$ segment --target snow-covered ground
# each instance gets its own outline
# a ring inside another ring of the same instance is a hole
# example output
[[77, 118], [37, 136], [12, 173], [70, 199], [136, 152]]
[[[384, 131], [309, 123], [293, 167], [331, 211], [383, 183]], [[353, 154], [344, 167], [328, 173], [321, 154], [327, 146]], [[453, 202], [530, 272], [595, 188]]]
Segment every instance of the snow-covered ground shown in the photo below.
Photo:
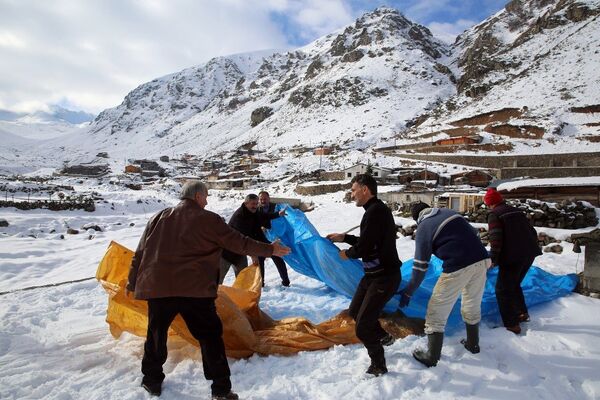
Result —
[[[531, 309], [531, 319], [522, 335], [516, 336], [488, 321], [481, 325], [481, 354], [470, 354], [460, 345], [461, 331], [446, 337], [441, 361], [436, 368], [426, 369], [410, 356], [413, 349], [426, 343], [423, 337], [410, 336], [385, 349], [390, 374], [377, 378], [367, 377], [368, 355], [362, 345], [337, 346], [326, 351], [304, 352], [294, 356], [256, 356], [243, 360], [230, 360], [233, 388], [244, 399], [524, 399], [600, 399], [600, 322], [597, 318], [600, 300], [574, 294]], [[113, 339], [105, 322], [107, 294], [94, 279], [71, 284], [0, 294], [0, 399], [144, 399], [150, 396], [140, 387], [143, 338], [125, 334], [118, 340]], [[109, 242], [113, 240], [134, 249], [149, 216], [160, 209], [176, 203], [176, 187], [151, 187], [140, 192], [104, 184], [94, 188], [104, 199], [93, 213], [82, 211], [59, 212], [0, 209], [0, 216], [11, 224], [0, 230], [0, 292], [47, 284], [92, 277]], [[290, 271], [291, 288], [281, 288], [276, 268], [267, 261], [266, 286], [261, 299], [261, 308], [275, 318], [304, 316], [315, 322], [326, 320], [348, 306], [350, 299], [340, 296], [319, 282]], [[165, 366], [166, 378], [161, 399], [210, 398], [209, 383], [204, 379], [199, 349], [179, 339], [169, 340], [169, 357]], [[363, 210], [342, 201], [343, 192], [310, 198], [317, 207], [307, 216], [322, 234], [345, 230], [359, 223]], [[535, 263], [550, 272], [562, 274], [582, 271], [583, 257], [572, 252], [570, 244], [565, 243], [564, 254], [544, 253]], [[245, 193], [213, 191], [207, 208], [228, 218], [239, 205]], [[404, 237], [396, 242], [402, 260], [413, 257], [414, 242]], [[66, 235], [67, 226], [78, 229], [90, 222], [102, 226], [103, 232], [84, 231], [77, 235]], [[293, 193], [273, 188], [272, 195], [293, 198]], [[226, 285], [234, 280], [231, 273], [226, 279]], [[74, 189], [86, 190], [85, 183]], [[398, 223], [410, 222], [399, 217]]]

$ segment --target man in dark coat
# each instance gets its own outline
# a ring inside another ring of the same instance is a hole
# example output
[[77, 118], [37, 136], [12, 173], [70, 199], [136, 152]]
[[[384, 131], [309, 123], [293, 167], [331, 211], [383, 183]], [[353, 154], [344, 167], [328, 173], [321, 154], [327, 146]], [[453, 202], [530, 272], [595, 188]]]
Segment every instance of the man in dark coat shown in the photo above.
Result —
[[497, 189], [489, 188], [484, 197], [484, 203], [491, 209], [488, 215], [488, 225], [492, 264], [499, 267], [495, 290], [501, 316], [506, 329], [516, 334], [521, 334], [520, 322], [529, 321], [529, 316], [522, 289], [520, 285], [537, 255], [541, 254], [537, 241], [537, 234], [535, 230], [529, 223], [523, 212], [506, 204]]
[[[265, 191], [261, 191], [259, 194], [259, 205], [258, 212], [261, 225], [264, 229], [271, 229], [271, 221], [285, 215], [285, 209], [278, 212], [275, 211], [275, 204], [270, 202], [270, 197], [269, 193]], [[282, 285], [287, 287], [291, 284], [288, 276], [286, 265], [283, 259], [276, 256], [271, 257], [271, 258], [277, 269], [281, 279]], [[258, 257], [263, 285], [264, 286], [265, 271], [264, 269], [265, 257]]]
[[[259, 202], [257, 194], [248, 194], [243, 203], [233, 214], [229, 222], [230, 227], [247, 236], [257, 241], [267, 243], [268, 242], [261, 228], [261, 220], [257, 212]], [[222, 283], [231, 266], [233, 265], [236, 278], [240, 271], [248, 266], [246, 254], [242, 254], [227, 250], [223, 251], [220, 269], [221, 271], [219, 282]], [[258, 259], [253, 258], [253, 263], [258, 263]]]
[[362, 206], [365, 210], [360, 226], [360, 237], [342, 233], [333, 233], [326, 236], [333, 242], [344, 242], [352, 245], [349, 249], [340, 251], [340, 257], [344, 259], [353, 258], [361, 258], [365, 274], [359, 283], [349, 307], [349, 314], [356, 322], [356, 335], [365, 345], [371, 360], [371, 364], [366, 372], [373, 375], [377, 376], [387, 373], [386, 364], [383, 345], [391, 345], [395, 339], [383, 329], [378, 320], [385, 305], [392, 297], [398, 288], [401, 281], [400, 267], [402, 263], [398, 256], [396, 246], [396, 226], [391, 211], [382, 201], [377, 198], [377, 184], [374, 178], [366, 173], [353, 177], [351, 190], [356, 206]]
[[148, 301], [148, 327], [142, 363], [142, 387], [153, 395], [160, 396], [165, 376], [162, 367], [167, 358], [167, 343], [168, 329], [176, 315], [180, 313], [190, 332], [200, 345], [205, 378], [212, 381], [212, 399], [238, 399], [237, 395], [231, 391], [230, 373], [222, 337], [223, 328], [215, 307], [219, 275], [219, 263], [222, 247], [238, 253], [258, 256], [287, 255], [290, 249], [277, 244], [262, 243], [251, 239], [228, 226], [220, 216], [204, 209], [207, 204], [208, 189], [201, 181], [188, 181], [182, 188], [181, 201], [177, 206], [163, 210], [151, 218], [145, 229], [133, 258], [128, 277], [127, 294], [134, 292], [135, 298]]

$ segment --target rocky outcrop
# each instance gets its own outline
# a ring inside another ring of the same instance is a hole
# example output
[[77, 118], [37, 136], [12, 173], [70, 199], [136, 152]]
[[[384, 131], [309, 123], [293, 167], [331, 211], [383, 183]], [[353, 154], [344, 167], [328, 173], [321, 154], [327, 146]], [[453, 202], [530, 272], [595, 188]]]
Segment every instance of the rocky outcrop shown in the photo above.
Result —
[[251, 115], [251, 126], [254, 127], [261, 123], [262, 122], [273, 114], [273, 110], [271, 107], [263, 106], [265, 107], [260, 107], [254, 110]]
[[[585, 21], [599, 14], [600, 9], [590, 4], [574, 0], [513, 0], [506, 5], [504, 11], [492, 17], [458, 37], [454, 45], [455, 51], [462, 51], [456, 62], [462, 70], [462, 75], [458, 78], [457, 85], [458, 91], [470, 97], [476, 97], [486, 93], [494, 85], [511, 78], [512, 72], [522, 67], [521, 63], [530, 63], [546, 55], [529, 52], [533, 59], [520, 56], [511, 56], [511, 51], [518, 48], [538, 34], [545, 31], [555, 29], [573, 23]], [[509, 39], [512, 35], [516, 39]]]
[[332, 83], [328, 82], [320, 86], [307, 85], [293, 92], [289, 97], [288, 101], [303, 108], [307, 108], [315, 105], [319, 106], [328, 105], [338, 107], [348, 104], [355, 106], [364, 104], [369, 100], [371, 96], [379, 97], [386, 96], [388, 92], [384, 89], [376, 88], [369, 90], [363, 82], [358, 78], [351, 79], [342, 78]]

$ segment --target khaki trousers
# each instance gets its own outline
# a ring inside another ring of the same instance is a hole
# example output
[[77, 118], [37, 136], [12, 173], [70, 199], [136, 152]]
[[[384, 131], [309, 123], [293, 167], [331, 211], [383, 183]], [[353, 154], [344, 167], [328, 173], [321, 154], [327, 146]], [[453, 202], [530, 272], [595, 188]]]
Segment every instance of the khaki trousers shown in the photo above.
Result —
[[491, 264], [491, 260], [488, 258], [475, 263], [452, 273], [442, 273], [439, 278], [435, 286], [427, 308], [425, 327], [425, 333], [430, 334], [436, 332], [444, 332], [447, 320], [450, 313], [460, 294], [462, 294], [461, 305], [461, 311], [462, 317], [465, 323], [472, 325], [479, 323], [481, 318], [481, 303], [486, 280], [487, 270]]

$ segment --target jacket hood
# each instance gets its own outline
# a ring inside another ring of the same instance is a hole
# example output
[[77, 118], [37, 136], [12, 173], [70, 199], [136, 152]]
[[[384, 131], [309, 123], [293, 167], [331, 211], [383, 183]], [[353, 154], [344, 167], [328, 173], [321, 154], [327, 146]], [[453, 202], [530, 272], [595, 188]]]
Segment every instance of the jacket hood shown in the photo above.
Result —
[[441, 211], [440, 210], [439, 208], [426, 208], [421, 211], [417, 220], [417, 225], [421, 223], [424, 219], [434, 216]]

